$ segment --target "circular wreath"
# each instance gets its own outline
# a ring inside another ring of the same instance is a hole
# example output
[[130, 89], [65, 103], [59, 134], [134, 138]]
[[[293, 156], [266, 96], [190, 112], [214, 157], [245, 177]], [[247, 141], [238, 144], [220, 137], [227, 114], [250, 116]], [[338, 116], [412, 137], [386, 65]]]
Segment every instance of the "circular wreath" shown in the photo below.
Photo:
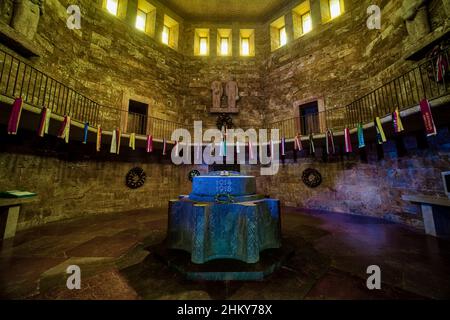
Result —
[[303, 172], [302, 177], [304, 184], [310, 188], [316, 188], [321, 185], [322, 181], [322, 177], [319, 171], [316, 170], [311, 168], [308, 168]]
[[137, 167], [132, 169], [131, 169], [126, 176], [126, 185], [131, 189], [137, 189], [143, 186], [146, 180], [146, 174], [142, 168]]
[[223, 128], [221, 127], [229, 128], [233, 128], [233, 121], [231, 117], [229, 115], [225, 114], [221, 114], [218, 118], [216, 124], [218, 129], [220, 130]]
[[193, 182], [194, 177], [199, 176], [201, 175], [199, 171], [197, 170], [193, 170], [189, 172], [188, 177], [189, 181]]
[[215, 197], [215, 202], [219, 204], [225, 204], [234, 203], [234, 197], [228, 193], [224, 193], [226, 194], [217, 194]]

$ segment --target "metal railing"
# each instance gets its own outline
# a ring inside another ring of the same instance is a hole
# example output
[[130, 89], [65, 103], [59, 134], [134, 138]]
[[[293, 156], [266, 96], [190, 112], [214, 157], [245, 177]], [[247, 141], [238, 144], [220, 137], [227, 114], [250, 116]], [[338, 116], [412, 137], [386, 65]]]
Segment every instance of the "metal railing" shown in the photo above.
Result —
[[[41, 108], [45, 106], [51, 108], [54, 113], [61, 115], [70, 115], [73, 119], [83, 123], [87, 122], [92, 126], [101, 125], [104, 130], [112, 130], [119, 127], [130, 133], [142, 134], [152, 134], [155, 139], [170, 139], [172, 133], [175, 129], [184, 128], [192, 131], [192, 127], [172, 121], [152, 117], [102, 105], [38, 70], [26, 62], [0, 49], [0, 94], [12, 98], [22, 97], [26, 103]], [[373, 121], [376, 116], [382, 117], [392, 113], [397, 107], [400, 111], [416, 105], [423, 98], [430, 100], [439, 98], [450, 93], [450, 84], [445, 77], [437, 80], [436, 58], [431, 58], [409, 71], [344, 107], [335, 108], [322, 112], [301, 117], [292, 118], [272, 123], [266, 126], [270, 129], [279, 129], [281, 135], [287, 138], [293, 138], [299, 133], [306, 135], [310, 133], [318, 134], [323, 133], [329, 128], [335, 130], [342, 130], [346, 127], [353, 128], [360, 123], [367, 123]], [[448, 61], [449, 48], [443, 53]]]
[[170, 139], [172, 132], [176, 129], [185, 126], [178, 123], [149, 116], [138, 114], [115, 108], [103, 106], [34, 67], [27, 62], [12, 55], [0, 49], [0, 95], [12, 98], [22, 97], [24, 102], [37, 108], [49, 107], [53, 113], [63, 116], [68, 114], [74, 120], [84, 123], [88, 123], [94, 127], [101, 125], [104, 130], [112, 130], [119, 127], [126, 128], [126, 132], [144, 135], [152, 134], [155, 139]]
[[[384, 117], [394, 112], [397, 108], [401, 111], [409, 108], [418, 105], [421, 99], [434, 100], [450, 94], [450, 83], [446, 77], [438, 77], [437, 62], [437, 58], [433, 57], [420, 64], [416, 67], [367, 94], [344, 107], [339, 107], [303, 117], [292, 118], [275, 122], [269, 124], [269, 128], [280, 130], [281, 135], [287, 138], [292, 138], [299, 133], [303, 135], [312, 133], [317, 134], [326, 132], [327, 128], [337, 131], [347, 128], [355, 128], [359, 123], [363, 124], [371, 122], [377, 117]], [[442, 54], [445, 59], [449, 61], [449, 53], [450, 49], [446, 49]]]

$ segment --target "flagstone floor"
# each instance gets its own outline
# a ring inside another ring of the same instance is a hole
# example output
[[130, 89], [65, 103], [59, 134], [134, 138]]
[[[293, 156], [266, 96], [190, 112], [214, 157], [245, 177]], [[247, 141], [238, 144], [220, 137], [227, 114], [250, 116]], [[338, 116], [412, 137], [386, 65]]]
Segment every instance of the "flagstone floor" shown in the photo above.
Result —
[[[91, 217], [73, 221], [55, 223], [31, 230], [19, 232], [13, 241], [3, 241], [0, 253], [0, 298], [7, 299], [431, 299], [450, 299], [450, 244], [448, 240], [437, 239], [392, 223], [371, 218], [328, 213], [310, 214], [291, 208], [283, 208], [283, 235], [286, 241], [295, 247], [295, 255], [283, 265], [281, 269], [263, 281], [253, 282], [191, 282], [171, 270], [158, 260], [152, 252], [144, 249], [163, 242], [167, 223], [166, 210], [152, 210]], [[382, 273], [382, 290], [371, 291], [366, 288], [366, 268], [371, 265], [379, 265]], [[66, 287], [66, 270], [69, 265], [79, 265], [82, 273], [81, 290], [70, 291]]]

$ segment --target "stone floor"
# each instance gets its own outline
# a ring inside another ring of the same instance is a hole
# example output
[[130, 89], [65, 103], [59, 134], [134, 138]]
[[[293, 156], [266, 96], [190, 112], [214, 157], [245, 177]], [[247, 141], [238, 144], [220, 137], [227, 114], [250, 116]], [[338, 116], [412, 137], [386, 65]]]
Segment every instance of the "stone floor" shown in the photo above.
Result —
[[[188, 281], [161, 263], [153, 253], [144, 249], [156, 245], [164, 240], [167, 221], [165, 210], [153, 210], [92, 217], [73, 221], [50, 224], [39, 228], [18, 233], [14, 240], [3, 242], [0, 254], [0, 298], [8, 299], [270, 299], [450, 299], [450, 241], [433, 238], [391, 223], [371, 218], [328, 213], [310, 214], [288, 208], [283, 208], [283, 239], [295, 247], [295, 255], [283, 265], [281, 269], [262, 282], [194, 282]], [[65, 271], [68, 265], [79, 265], [82, 271], [82, 289], [71, 291], [65, 288], [67, 275]], [[382, 271], [382, 291], [369, 291], [366, 286], [367, 267], [374, 264], [380, 266]]]

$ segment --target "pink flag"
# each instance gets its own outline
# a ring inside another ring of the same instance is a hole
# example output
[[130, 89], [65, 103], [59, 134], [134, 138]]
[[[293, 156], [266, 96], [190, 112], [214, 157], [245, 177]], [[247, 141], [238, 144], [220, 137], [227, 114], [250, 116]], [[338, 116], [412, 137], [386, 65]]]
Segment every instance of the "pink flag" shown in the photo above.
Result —
[[253, 146], [251, 141], [250, 139], [248, 144], [249, 150], [249, 160], [254, 160]]
[[167, 147], [166, 139], [164, 137], [163, 146], [163, 156], [165, 156], [166, 155]]
[[22, 111], [23, 100], [20, 98], [17, 99], [16, 98], [12, 107], [8, 124], [8, 134], [11, 135], [16, 135], [17, 133], [20, 120]]
[[283, 137], [281, 141], [281, 155], [283, 156], [287, 155], [285, 153], [285, 138]]
[[302, 151], [303, 149], [301, 138], [300, 134], [299, 136], [298, 134], [295, 138], [294, 145], [294, 149], [298, 151]]
[[346, 127], [344, 131], [345, 137], [345, 152], [348, 153], [352, 153], [352, 145], [351, 141], [350, 130], [347, 128]]
[[420, 106], [423, 120], [424, 121], [425, 129], [427, 136], [432, 136], [437, 134], [437, 130], [434, 121], [433, 116], [431, 111], [431, 107], [428, 100], [424, 99], [420, 102]]
[[148, 135], [147, 138], [147, 153], [149, 153], [153, 152], [153, 139], [152, 135]]

